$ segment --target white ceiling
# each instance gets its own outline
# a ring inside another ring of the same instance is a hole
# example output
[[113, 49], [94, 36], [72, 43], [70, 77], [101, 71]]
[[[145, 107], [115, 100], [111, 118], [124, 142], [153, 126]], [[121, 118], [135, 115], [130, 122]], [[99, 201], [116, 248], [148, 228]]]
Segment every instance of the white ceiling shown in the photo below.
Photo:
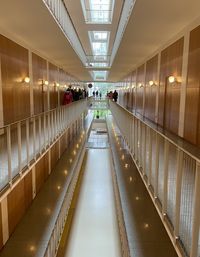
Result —
[[[133, 10], [119, 48], [110, 71], [108, 81], [118, 81], [132, 70], [148, 56], [181, 30], [194, 19], [199, 16], [200, 4], [200, 0], [170, 0], [166, 1], [158, 0], [137, 0]], [[41, 0], [2, 0], [0, 11], [0, 33], [20, 43], [43, 56], [61, 67], [80, 80], [85, 81], [91, 80], [89, 72], [83, 65], [53, 18]], [[115, 7], [113, 24], [102, 27], [102, 25], [85, 25], [80, 0], [65, 0], [70, 15], [75, 26], [81, 42], [86, 53], [91, 53], [87, 30], [110, 30], [113, 32], [111, 37], [110, 52], [113, 44], [123, 1], [119, 0], [115, 1]]]

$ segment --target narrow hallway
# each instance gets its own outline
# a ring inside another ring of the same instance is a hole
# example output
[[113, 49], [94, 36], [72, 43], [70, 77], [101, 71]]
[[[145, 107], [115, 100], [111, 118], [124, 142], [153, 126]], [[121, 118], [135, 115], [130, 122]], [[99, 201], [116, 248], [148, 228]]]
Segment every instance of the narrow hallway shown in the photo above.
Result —
[[85, 156], [85, 162], [83, 167], [84, 173], [82, 184], [79, 195], [79, 197], [73, 220], [69, 238], [69, 241], [64, 244], [62, 241], [58, 252], [58, 257], [103, 257], [117, 257], [121, 256], [120, 243], [117, 220], [116, 215], [115, 204], [111, 174], [110, 149], [88, 149]]

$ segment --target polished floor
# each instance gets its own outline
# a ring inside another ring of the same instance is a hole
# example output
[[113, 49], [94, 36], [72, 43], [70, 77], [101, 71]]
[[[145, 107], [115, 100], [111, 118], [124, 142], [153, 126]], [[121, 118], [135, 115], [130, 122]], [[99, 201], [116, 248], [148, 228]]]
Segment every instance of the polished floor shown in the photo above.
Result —
[[[170, 240], [157, 212], [146, 189], [134, 163], [131, 157], [119, 131], [110, 115], [108, 118], [108, 125], [109, 135], [117, 177], [119, 185], [120, 192], [126, 227], [130, 250], [131, 257], [177, 257], [177, 255]], [[116, 136], [114, 134], [112, 123], [114, 127]]]
[[118, 229], [118, 225], [116, 217], [115, 203], [112, 182], [111, 172], [110, 153], [110, 149], [88, 149], [85, 158], [85, 163], [83, 167], [84, 171], [83, 179], [77, 204], [75, 210], [75, 214], [73, 219], [72, 226], [68, 240], [65, 242], [61, 242], [61, 246], [58, 252], [58, 257], [120, 257], [121, 255], [120, 242]]

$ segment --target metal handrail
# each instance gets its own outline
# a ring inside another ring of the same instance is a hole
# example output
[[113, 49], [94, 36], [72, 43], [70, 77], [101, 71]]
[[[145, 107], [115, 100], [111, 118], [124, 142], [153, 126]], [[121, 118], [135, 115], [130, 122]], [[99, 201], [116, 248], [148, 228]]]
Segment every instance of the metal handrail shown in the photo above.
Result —
[[179, 256], [185, 256], [196, 257], [200, 255], [200, 236], [199, 232], [200, 226], [200, 203], [199, 199], [200, 191], [200, 159], [195, 156], [161, 133], [138, 117], [131, 113], [123, 107], [111, 101], [110, 102], [110, 108], [136, 166], [147, 189], [162, 221], [174, 246]]
[[13, 179], [19, 174], [21, 174], [25, 167], [29, 168], [33, 159], [35, 162], [42, 154], [48, 150], [61, 135], [65, 132], [68, 127], [82, 115], [87, 109], [87, 101], [88, 100], [84, 99], [65, 106], [61, 106], [52, 110], [48, 111], [42, 113], [10, 124], [3, 127], [3, 131], [1, 131], [0, 144], [1, 147], [0, 152], [0, 157], [1, 185], [0, 190], [2, 190], [5, 186], [9, 184], [12, 186]]

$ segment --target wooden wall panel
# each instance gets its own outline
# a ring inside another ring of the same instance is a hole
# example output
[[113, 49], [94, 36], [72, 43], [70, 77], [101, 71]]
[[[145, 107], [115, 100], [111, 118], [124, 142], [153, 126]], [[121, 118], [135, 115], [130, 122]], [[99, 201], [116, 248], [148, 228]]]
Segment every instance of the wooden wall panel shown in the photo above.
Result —
[[50, 100], [50, 109], [53, 109], [57, 107], [58, 105], [58, 89], [56, 85], [56, 82], [57, 84], [59, 79], [58, 74], [58, 68], [54, 65], [50, 63], [49, 64], [49, 84]]
[[32, 172], [29, 172], [24, 178], [24, 189], [25, 205], [25, 209], [27, 209], [30, 205], [32, 201], [33, 197], [32, 188]]
[[37, 163], [35, 167], [36, 177], [36, 193], [38, 193], [42, 187], [48, 176], [49, 170], [48, 154], [44, 155], [42, 159]]
[[59, 95], [60, 103], [58, 104], [62, 105], [63, 104], [63, 100], [65, 91], [68, 84], [68, 77], [66, 72], [61, 69], [59, 69], [59, 85], [60, 83], [59, 91]]
[[[141, 114], [142, 116], [143, 114], [143, 109], [144, 93], [144, 85], [145, 81], [144, 74], [144, 68], [145, 68], [144, 64], [140, 66], [137, 70], [137, 76], [136, 81], [137, 81], [136, 98], [136, 109], [137, 113]], [[141, 87], [140, 88], [140, 83], [143, 86]]]
[[[146, 117], [152, 121], [154, 122], [155, 120], [155, 116], [156, 100], [156, 96], [158, 84], [158, 55], [156, 55], [148, 61], [147, 60], [146, 67], [145, 88], [145, 117]], [[149, 85], [149, 81], [153, 81], [155, 84], [152, 86]]]
[[59, 142], [57, 142], [52, 146], [51, 151], [51, 170], [53, 171], [59, 158]]
[[0, 250], [3, 246], [3, 237], [2, 224], [2, 207], [1, 205], [0, 212]]
[[136, 94], [136, 71], [134, 71], [132, 72], [131, 83], [131, 109], [134, 111], [136, 107], [136, 100], [135, 102]]
[[7, 198], [8, 204], [8, 220], [9, 230], [9, 234], [10, 236], [13, 232], [16, 226], [21, 219], [25, 212], [25, 206], [24, 187], [24, 180], [21, 180], [11, 192], [8, 196]]
[[198, 26], [198, 27], [191, 31], [190, 36], [189, 54], [188, 65], [188, 73], [187, 82], [186, 99], [185, 117], [184, 132], [184, 138], [190, 142], [196, 145], [200, 146], [200, 26]]
[[161, 65], [160, 74], [159, 97], [159, 108], [158, 123], [166, 129], [178, 135], [179, 115], [180, 99], [180, 95], [181, 83], [176, 83], [170, 84], [168, 81], [168, 77], [172, 75], [181, 79], [183, 50], [184, 38], [182, 38], [177, 41], [161, 52]]
[[33, 76], [33, 89], [34, 109], [34, 114], [37, 114], [48, 110], [48, 85], [46, 85], [45, 86], [44, 81], [47, 80], [47, 61], [35, 54], [32, 54], [32, 58]]
[[30, 116], [30, 84], [22, 82], [25, 77], [29, 76], [28, 63], [28, 50], [24, 48], [12, 41], [1, 35], [0, 36], [0, 55], [1, 61], [2, 83], [3, 107], [4, 121], [5, 125], [11, 123], [17, 120], [23, 119]]

